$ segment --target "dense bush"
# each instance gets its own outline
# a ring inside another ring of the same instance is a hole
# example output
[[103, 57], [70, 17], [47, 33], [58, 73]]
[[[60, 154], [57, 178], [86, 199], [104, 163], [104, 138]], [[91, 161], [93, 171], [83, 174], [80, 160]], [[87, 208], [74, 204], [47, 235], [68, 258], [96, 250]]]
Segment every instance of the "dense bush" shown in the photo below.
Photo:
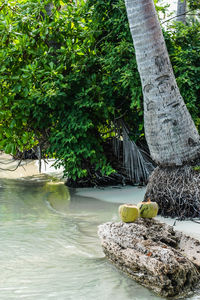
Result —
[[[114, 122], [122, 118], [130, 130], [131, 138], [136, 141], [144, 135], [143, 127], [142, 91], [136, 64], [133, 45], [123, 0], [54, 1], [50, 1], [55, 5], [50, 7], [48, 1], [22, 0], [24, 1], [0, 1], [0, 91], [1, 95], [0, 110], [0, 147], [7, 153], [15, 154], [19, 151], [30, 149], [37, 145], [41, 145], [43, 152], [43, 156], [56, 157], [58, 163], [63, 165], [70, 178], [85, 177], [91, 169], [98, 170], [103, 174], [110, 174], [113, 170], [105, 153], [105, 144], [114, 134]], [[199, 93], [199, 79], [197, 75], [199, 68], [198, 52], [200, 48], [198, 27], [185, 28], [180, 26], [179, 30], [166, 33], [167, 44], [180, 88], [195, 121], [199, 125], [199, 112], [197, 104]], [[162, 12], [163, 7], [156, 7]]]
[[92, 163], [96, 169], [101, 169], [103, 173], [110, 173], [112, 169], [106, 161], [102, 145], [106, 138], [112, 135], [114, 119], [123, 116], [135, 127], [134, 134], [139, 135], [138, 126], [142, 131], [141, 90], [134, 56], [134, 52], [126, 18], [125, 9], [122, 1], [117, 5], [112, 1], [99, 1], [92, 4], [88, 1], [86, 7], [83, 1], [76, 6], [70, 1], [66, 1], [66, 7], [60, 8], [58, 1], [54, 2], [54, 7], [50, 16], [46, 13], [45, 4], [40, 1], [24, 1], [14, 4], [3, 4], [1, 8], [1, 17], [0, 26], [2, 39], [0, 52], [1, 66], [1, 93], [2, 97], [1, 108], [1, 146], [6, 152], [15, 154], [17, 150], [29, 149], [38, 143], [42, 145], [45, 153], [58, 159], [65, 167], [70, 176], [74, 178], [86, 175]]

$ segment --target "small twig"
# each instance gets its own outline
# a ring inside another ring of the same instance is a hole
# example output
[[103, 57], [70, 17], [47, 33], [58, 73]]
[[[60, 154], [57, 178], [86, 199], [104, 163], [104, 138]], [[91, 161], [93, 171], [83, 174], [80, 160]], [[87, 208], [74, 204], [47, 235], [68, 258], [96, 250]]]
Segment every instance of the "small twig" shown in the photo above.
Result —
[[192, 219], [191, 221], [196, 223], [199, 224], [200, 224], [200, 221], [197, 221]]
[[195, 10], [190, 10], [186, 12], [175, 16], [168, 19], [161, 23], [161, 25], [167, 22], [180, 16], [182, 16], [188, 14], [188, 13], [193, 11]]
[[38, 153], [39, 167], [39, 173], [41, 173], [41, 145], [39, 144], [37, 148], [38, 149]]
[[176, 218], [172, 226], [176, 226], [176, 220], [177, 222]]
[[4, 4], [0, 7], [0, 11], [4, 8], [5, 4]]
[[21, 158], [15, 169], [11, 170], [12, 169], [8, 169], [0, 168], [0, 170], [7, 171], [13, 171], [17, 170], [17, 169], [20, 165], [22, 161], [22, 158]]
[[114, 121], [121, 119], [126, 115], [127, 111], [127, 109], [123, 114], [118, 117], [115, 117]]
[[5, 165], [6, 165], [10, 164], [10, 161], [6, 162], [0, 162], [0, 164]]

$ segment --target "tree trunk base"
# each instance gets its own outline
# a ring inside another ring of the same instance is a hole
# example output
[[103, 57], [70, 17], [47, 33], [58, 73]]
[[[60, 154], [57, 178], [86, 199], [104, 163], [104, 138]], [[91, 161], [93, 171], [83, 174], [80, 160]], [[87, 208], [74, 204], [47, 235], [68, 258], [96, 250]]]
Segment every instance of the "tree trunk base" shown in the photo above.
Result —
[[173, 227], [152, 219], [140, 219], [133, 223], [114, 223], [110, 222], [99, 226], [98, 232], [105, 255], [114, 265], [126, 273], [132, 278], [142, 285], [151, 289], [158, 294], [164, 297], [173, 297], [185, 295], [191, 292], [199, 281], [200, 277], [200, 242], [181, 233], [174, 231]]
[[200, 172], [197, 167], [187, 166], [182, 167], [164, 168], [158, 167], [154, 170], [150, 177], [145, 196], [145, 201], [149, 197], [152, 201], [156, 201], [159, 206], [159, 213], [163, 216], [178, 217], [179, 219], [192, 218], [200, 218]]

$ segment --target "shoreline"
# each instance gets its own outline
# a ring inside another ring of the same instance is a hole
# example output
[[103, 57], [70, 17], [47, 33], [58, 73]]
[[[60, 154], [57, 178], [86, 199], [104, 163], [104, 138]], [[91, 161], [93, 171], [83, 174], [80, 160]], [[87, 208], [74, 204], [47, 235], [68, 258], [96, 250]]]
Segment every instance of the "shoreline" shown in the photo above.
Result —
[[[32, 176], [36, 179], [41, 178], [47, 176], [46, 178], [48, 181], [48, 175], [54, 177], [61, 181], [64, 181], [63, 176], [63, 169], [56, 169], [52, 166], [55, 161], [54, 159], [48, 160], [46, 164], [42, 159], [42, 171], [40, 175], [39, 170], [39, 165], [38, 160], [26, 160], [22, 161], [21, 165], [14, 171], [9, 171], [5, 169], [15, 169], [19, 161], [13, 159], [11, 156], [0, 152], [0, 179], [31, 179]], [[101, 201], [119, 204], [129, 203], [136, 204], [142, 200], [145, 193], [146, 187], [128, 186], [112, 186], [103, 188], [102, 187], [96, 188], [75, 188], [75, 194], [79, 196], [95, 198]], [[181, 231], [195, 238], [200, 240], [200, 224], [194, 222], [190, 220], [179, 221], [175, 219], [158, 216], [159, 217], [155, 217], [160, 221], [168, 224], [172, 226], [175, 222], [174, 228], [179, 231]]]
[[42, 160], [41, 171], [41, 173], [39, 173], [39, 161], [37, 160], [25, 159], [27, 160], [22, 160], [20, 165], [16, 170], [17, 164], [18, 166], [19, 161], [14, 159], [9, 155], [4, 153], [0, 153], [0, 180], [1, 178], [8, 179], [18, 179], [27, 178], [33, 176], [37, 176], [41, 177], [42, 176], [47, 175], [55, 177], [59, 179], [63, 178], [63, 169], [56, 169], [53, 165], [55, 161], [54, 159]]
[[[94, 188], [77, 188], [75, 194], [81, 196], [95, 198], [101, 201], [115, 203], [120, 205], [125, 203], [136, 204], [144, 199], [140, 198], [145, 194], [145, 187], [126, 186], [121, 188], [113, 187], [107, 187], [102, 189]], [[175, 218], [163, 217], [159, 215], [154, 219], [162, 222], [167, 224], [173, 226], [175, 230], [183, 232], [188, 235], [199, 240], [200, 240], [200, 224], [196, 223], [191, 220], [184, 220], [180, 221]], [[115, 221], [120, 221], [120, 217]]]

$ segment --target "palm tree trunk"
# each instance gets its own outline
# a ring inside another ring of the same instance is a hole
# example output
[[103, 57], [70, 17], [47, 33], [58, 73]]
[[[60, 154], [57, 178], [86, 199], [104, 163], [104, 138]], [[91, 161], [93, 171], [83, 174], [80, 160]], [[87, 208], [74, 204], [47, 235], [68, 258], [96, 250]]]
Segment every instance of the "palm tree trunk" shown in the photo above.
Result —
[[52, 2], [48, 3], [46, 6], [45, 4], [45, 9], [48, 16], [51, 16], [53, 8], [54, 8], [54, 6]]
[[135, 49], [137, 62], [142, 84], [144, 101], [144, 116], [145, 134], [152, 158], [157, 163], [162, 166], [180, 166], [193, 160], [199, 157], [200, 145], [200, 140], [198, 132], [190, 115], [180, 94], [173, 72], [166, 47], [162, 32], [154, 6], [153, 0], [125, 0], [128, 18]]
[[142, 84], [144, 101], [144, 121], [146, 138], [150, 151], [152, 157], [159, 165], [152, 174], [150, 178], [145, 196], [145, 201], [149, 197], [157, 202], [160, 208], [160, 213], [164, 215], [182, 218], [189, 217], [200, 217], [200, 174], [197, 170], [191, 166], [195, 160], [197, 163], [200, 153], [200, 140], [198, 132], [187, 109], [178, 89], [162, 33], [154, 6], [153, 0], [125, 0], [129, 22], [135, 48], [137, 62]]
[[178, 0], [177, 5], [177, 14], [176, 21], [183, 22], [181, 23], [186, 24], [186, 0]]

